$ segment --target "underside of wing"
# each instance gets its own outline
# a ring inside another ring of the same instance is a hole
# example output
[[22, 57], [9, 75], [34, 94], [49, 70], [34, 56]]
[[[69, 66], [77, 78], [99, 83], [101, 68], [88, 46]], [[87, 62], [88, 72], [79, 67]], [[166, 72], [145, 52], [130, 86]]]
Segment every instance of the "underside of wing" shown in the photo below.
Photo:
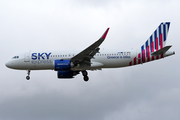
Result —
[[101, 68], [105, 65], [99, 62], [91, 61], [91, 66], [90, 66], [83, 64], [78, 65], [75, 67], [71, 68], [71, 70], [76, 71], [81, 71], [85, 69], [88, 70], [101, 70]]

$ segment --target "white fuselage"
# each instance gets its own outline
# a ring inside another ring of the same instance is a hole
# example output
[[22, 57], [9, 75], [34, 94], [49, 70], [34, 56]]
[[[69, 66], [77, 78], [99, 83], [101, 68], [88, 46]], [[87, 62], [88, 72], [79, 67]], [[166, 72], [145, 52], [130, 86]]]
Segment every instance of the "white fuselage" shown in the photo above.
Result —
[[[75, 56], [78, 52], [27, 52], [14, 57], [10, 60], [10, 61], [6, 63], [6, 66], [13, 69], [24, 70], [43, 70], [54, 69], [54, 60], [67, 59], [71, 60], [70, 59]], [[136, 51], [106, 51], [104, 50], [99, 53], [96, 54], [91, 60], [91, 65], [89, 66], [80, 66], [72, 67], [71, 70], [74, 71], [80, 71], [85, 69], [88, 70], [95, 70], [103, 68], [111, 68], [124, 67], [131, 66], [130, 63], [130, 62], [134, 60], [134, 58], [137, 58], [137, 63], [132, 65], [142, 64], [143, 62], [138, 63], [138, 52]], [[162, 56], [165, 57], [174, 54], [174, 53], [169, 51]], [[148, 62], [146, 59], [145, 62]]]

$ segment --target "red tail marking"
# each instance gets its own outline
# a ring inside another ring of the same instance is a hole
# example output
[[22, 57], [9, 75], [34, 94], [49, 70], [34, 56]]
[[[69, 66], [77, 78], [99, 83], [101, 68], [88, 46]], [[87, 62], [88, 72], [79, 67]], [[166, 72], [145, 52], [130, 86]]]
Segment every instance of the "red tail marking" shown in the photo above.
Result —
[[154, 60], [154, 56], [152, 56], [152, 62]]
[[132, 60], [129, 64], [130, 67], [132, 64]]
[[134, 59], [134, 65], [136, 65], [136, 56]]
[[[158, 41], [158, 36], [156, 39], [156, 50], [157, 52], [159, 48]], [[156, 56], [156, 59], [159, 59], [159, 56]]]
[[154, 52], [154, 42], [152, 42], [151, 45], [151, 51]]
[[145, 62], [145, 50], [143, 50], [143, 62]]
[[147, 48], [147, 60], [149, 63], [150, 59], [150, 54], [149, 45]]
[[161, 56], [162, 59], [164, 57], [162, 53]]
[[160, 35], [160, 49], [164, 48], [163, 47], [163, 43], [162, 32]]
[[[151, 51], [154, 52], [154, 42], [152, 42], [151, 45]], [[152, 60], [154, 60], [154, 56], [152, 56]]]
[[141, 62], [141, 54], [139, 52], [138, 57], [138, 64], [142, 63]]
[[157, 58], [155, 59], [159, 59], [159, 55], [155, 57]]

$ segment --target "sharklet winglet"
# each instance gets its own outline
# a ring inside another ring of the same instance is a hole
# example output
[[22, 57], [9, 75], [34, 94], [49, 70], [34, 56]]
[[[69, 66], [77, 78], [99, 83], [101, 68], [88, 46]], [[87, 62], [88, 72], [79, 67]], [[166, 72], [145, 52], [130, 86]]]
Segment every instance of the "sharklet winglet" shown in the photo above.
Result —
[[110, 28], [107, 28], [107, 29], [101, 38], [101, 39], [105, 39]]

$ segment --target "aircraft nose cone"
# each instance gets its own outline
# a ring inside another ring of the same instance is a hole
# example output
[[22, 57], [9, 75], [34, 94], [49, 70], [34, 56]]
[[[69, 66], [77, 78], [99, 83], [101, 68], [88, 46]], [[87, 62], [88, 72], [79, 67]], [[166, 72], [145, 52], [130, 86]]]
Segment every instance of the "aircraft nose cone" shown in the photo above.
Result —
[[9, 67], [9, 62], [8, 62], [4, 65], [7, 67]]
[[12, 62], [7, 62], [5, 65], [6, 67], [11, 68], [12, 66]]

